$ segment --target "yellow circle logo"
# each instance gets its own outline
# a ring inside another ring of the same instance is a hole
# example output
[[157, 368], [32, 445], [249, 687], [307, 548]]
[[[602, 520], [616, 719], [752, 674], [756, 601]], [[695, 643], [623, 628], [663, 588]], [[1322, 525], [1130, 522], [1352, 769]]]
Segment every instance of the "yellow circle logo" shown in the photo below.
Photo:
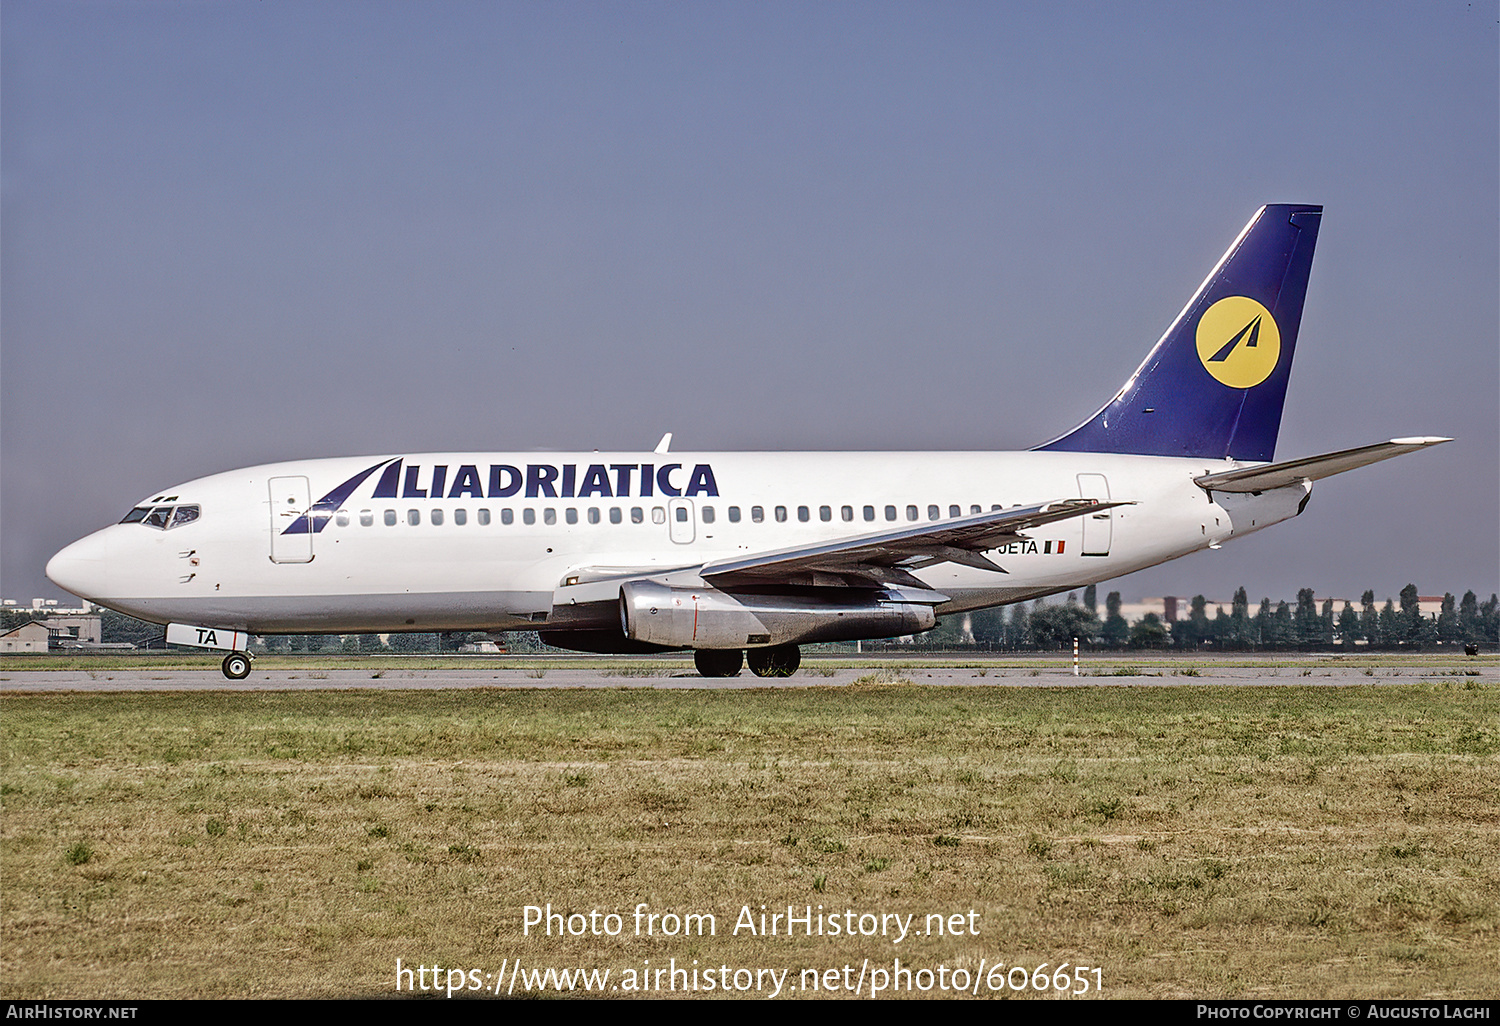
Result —
[[1200, 361], [1208, 372], [1218, 381], [1231, 388], [1250, 388], [1264, 381], [1276, 367], [1280, 352], [1279, 330], [1271, 314], [1262, 304], [1248, 297], [1232, 296], [1216, 302], [1200, 318], [1196, 332], [1196, 346]]

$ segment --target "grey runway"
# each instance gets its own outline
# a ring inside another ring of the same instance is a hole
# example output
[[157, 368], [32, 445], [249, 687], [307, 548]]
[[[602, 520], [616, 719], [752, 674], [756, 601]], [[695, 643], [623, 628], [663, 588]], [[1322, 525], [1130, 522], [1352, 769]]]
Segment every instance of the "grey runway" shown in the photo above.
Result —
[[928, 667], [899, 665], [883, 668], [805, 669], [789, 679], [758, 678], [747, 670], [732, 678], [703, 678], [688, 667], [611, 670], [569, 668], [391, 669], [255, 669], [245, 681], [227, 680], [216, 670], [130, 669], [37, 671], [0, 669], [0, 692], [223, 691], [508, 689], [601, 688], [721, 689], [726, 688], [847, 687], [873, 675], [879, 684], [904, 679], [918, 685], [1040, 687], [1080, 686], [1345, 685], [1396, 684], [1459, 678], [1493, 683], [1498, 675], [1493, 664], [1458, 664], [1454, 667], [1412, 664], [1374, 667], [1369, 674], [1364, 666], [1272, 667], [1229, 666], [1198, 668], [1196, 676], [1184, 675], [1168, 666], [1147, 666], [1128, 676], [1114, 673], [1116, 664], [1095, 668], [1085, 665], [1075, 678], [1070, 664], [1041, 667]]

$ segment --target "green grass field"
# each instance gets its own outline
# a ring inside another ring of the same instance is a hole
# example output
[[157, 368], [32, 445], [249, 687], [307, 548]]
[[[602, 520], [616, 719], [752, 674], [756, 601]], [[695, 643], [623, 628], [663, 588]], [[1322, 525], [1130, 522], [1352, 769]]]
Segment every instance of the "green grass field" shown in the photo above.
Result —
[[[978, 975], [982, 966], [1099, 966], [1104, 997], [1494, 997], [1500, 900], [1500, 686], [1466, 677], [1383, 686], [992, 688], [906, 686], [886, 671], [849, 686], [770, 690], [518, 690], [0, 695], [3, 904], [0, 991], [7, 998], [301, 996], [381, 996], [395, 992], [395, 962], [494, 973], [511, 964], [640, 971], [671, 964], [791, 970], [902, 965]], [[975, 913], [958, 936], [755, 936], [731, 932], [743, 906], [915, 916]], [[619, 936], [523, 936], [523, 907], [548, 904], [561, 913], [619, 913]], [[631, 913], [640, 904], [657, 913], [713, 913], [714, 936], [636, 936]]]

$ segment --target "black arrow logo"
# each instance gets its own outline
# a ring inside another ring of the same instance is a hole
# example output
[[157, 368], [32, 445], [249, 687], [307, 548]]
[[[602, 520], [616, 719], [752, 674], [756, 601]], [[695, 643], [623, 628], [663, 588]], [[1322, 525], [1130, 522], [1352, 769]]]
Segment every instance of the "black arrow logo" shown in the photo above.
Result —
[[1209, 359], [1209, 362], [1222, 362], [1226, 360], [1238, 344], [1248, 335], [1247, 348], [1257, 347], [1261, 315], [1256, 315], [1253, 320], [1243, 328]]

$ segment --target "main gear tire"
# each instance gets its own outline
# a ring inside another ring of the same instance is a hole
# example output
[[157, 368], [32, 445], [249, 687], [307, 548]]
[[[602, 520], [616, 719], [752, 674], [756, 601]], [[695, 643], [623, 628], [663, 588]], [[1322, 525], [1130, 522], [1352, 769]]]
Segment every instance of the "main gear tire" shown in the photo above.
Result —
[[783, 678], [793, 676], [800, 666], [800, 648], [794, 644], [784, 645], [753, 649], [748, 652], [748, 663], [751, 670], [756, 676], [767, 678]]
[[694, 656], [696, 667], [701, 676], [712, 678], [724, 678], [736, 676], [741, 670], [745, 654], [740, 650], [713, 650], [703, 649], [695, 651]]

